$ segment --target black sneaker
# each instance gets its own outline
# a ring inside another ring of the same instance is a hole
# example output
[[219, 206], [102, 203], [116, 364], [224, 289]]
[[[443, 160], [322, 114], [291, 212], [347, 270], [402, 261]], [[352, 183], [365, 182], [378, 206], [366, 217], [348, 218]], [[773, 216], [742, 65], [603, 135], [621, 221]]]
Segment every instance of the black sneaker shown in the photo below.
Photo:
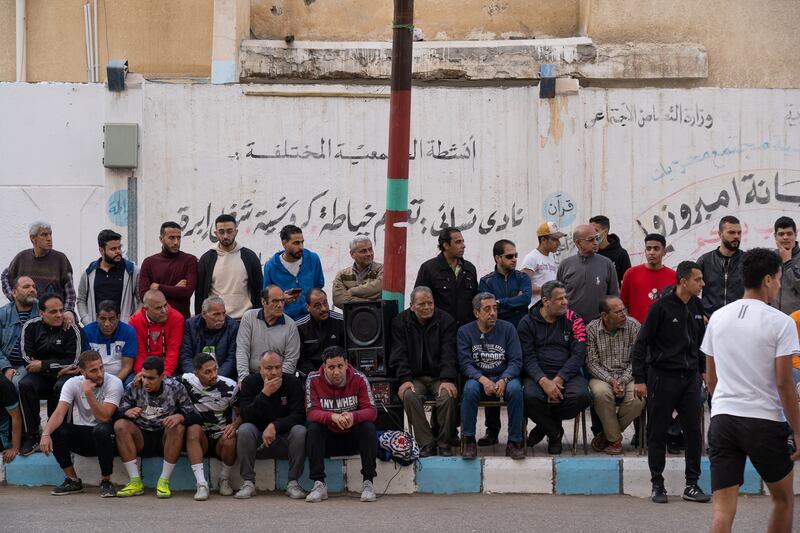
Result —
[[654, 484], [652, 488], [651, 496], [651, 500], [655, 503], [664, 504], [668, 503], [668, 498], [666, 490], [663, 484]]
[[100, 497], [105, 498], [116, 497], [116, 490], [110, 480], [101, 480], [100, 487]]
[[28, 456], [38, 451], [39, 449], [39, 436], [35, 434], [24, 435], [22, 442], [19, 452], [19, 456]]
[[492, 430], [487, 429], [486, 433], [484, 436], [477, 440], [477, 446], [489, 446], [496, 445], [499, 441], [498, 437], [499, 432]]
[[67, 477], [62, 484], [56, 487], [52, 490], [51, 494], [59, 496], [62, 495], [74, 494], [83, 492], [84, 490], [82, 483], [80, 479], [74, 480]]
[[711, 500], [711, 496], [705, 493], [701, 490], [697, 484], [690, 484], [692, 485], [687, 485], [682, 495], [683, 500], [703, 503], [707, 503]]
[[528, 447], [532, 447], [536, 445], [544, 439], [545, 435], [544, 431], [537, 425], [530, 431], [526, 443]]

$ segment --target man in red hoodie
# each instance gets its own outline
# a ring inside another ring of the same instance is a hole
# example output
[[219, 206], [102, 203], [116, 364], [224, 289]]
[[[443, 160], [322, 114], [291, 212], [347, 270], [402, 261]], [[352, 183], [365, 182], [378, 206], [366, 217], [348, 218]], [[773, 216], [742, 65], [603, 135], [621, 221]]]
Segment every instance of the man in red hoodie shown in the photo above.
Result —
[[164, 374], [171, 378], [176, 368], [183, 336], [184, 324], [183, 316], [176, 310], [168, 305], [166, 297], [160, 290], [152, 289], [144, 293], [143, 306], [130, 319], [129, 325], [134, 329], [137, 339], [137, 355], [134, 362], [134, 370], [125, 381], [126, 386], [141, 371], [144, 360], [150, 356], [156, 356], [164, 360]]
[[308, 425], [306, 443], [310, 469], [310, 479], [314, 481], [314, 487], [306, 498], [306, 502], [320, 502], [328, 498], [323, 459], [327, 456], [352, 455], [357, 449], [361, 458], [363, 482], [361, 501], [367, 502], [376, 501], [376, 496], [372, 481], [376, 474], [377, 439], [374, 421], [377, 417], [376, 405], [366, 376], [352, 367], [347, 361], [346, 351], [338, 346], [330, 346], [322, 352], [322, 367], [308, 375], [306, 383], [306, 408]]

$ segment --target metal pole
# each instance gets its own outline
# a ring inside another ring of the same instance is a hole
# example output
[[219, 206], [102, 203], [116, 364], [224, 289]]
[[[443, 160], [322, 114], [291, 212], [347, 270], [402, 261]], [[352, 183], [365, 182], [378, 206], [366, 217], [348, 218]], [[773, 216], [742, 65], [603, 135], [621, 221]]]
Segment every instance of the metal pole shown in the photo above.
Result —
[[413, 0], [394, 0], [394, 10], [389, 135], [385, 224], [384, 255], [383, 299], [398, 301], [398, 310], [404, 310], [408, 206], [408, 181], [412, 64], [413, 32]]

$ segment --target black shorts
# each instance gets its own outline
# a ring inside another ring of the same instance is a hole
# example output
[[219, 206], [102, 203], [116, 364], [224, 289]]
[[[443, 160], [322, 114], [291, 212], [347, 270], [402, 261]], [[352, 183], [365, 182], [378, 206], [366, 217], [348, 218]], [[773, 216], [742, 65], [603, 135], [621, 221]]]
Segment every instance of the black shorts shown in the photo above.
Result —
[[794, 464], [790, 457], [787, 437], [791, 434], [788, 423], [761, 419], [721, 414], [712, 417], [708, 433], [708, 454], [711, 466], [711, 487], [713, 491], [743, 484], [746, 459], [749, 457], [757, 472], [766, 483], [774, 483], [781, 480], [792, 471]]
[[212, 437], [212, 434], [206, 433], [205, 434], [208, 446], [206, 452], [205, 457], [212, 458], [221, 459], [217, 453], [217, 445], [221, 437], [215, 438]]
[[143, 436], [144, 445], [139, 455], [144, 458], [155, 457], [163, 457], [163, 443], [164, 431], [162, 430], [150, 431], [141, 429], [141, 432]]

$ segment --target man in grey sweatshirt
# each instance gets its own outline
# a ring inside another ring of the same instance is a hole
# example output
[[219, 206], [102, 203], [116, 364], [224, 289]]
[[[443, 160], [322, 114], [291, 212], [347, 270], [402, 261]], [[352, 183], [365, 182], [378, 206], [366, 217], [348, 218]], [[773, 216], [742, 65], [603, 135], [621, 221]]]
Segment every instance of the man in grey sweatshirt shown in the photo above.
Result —
[[599, 303], [607, 295], [619, 296], [619, 289], [617, 275], [614, 265], [609, 259], [598, 254], [600, 236], [592, 225], [580, 225], [575, 228], [572, 237], [577, 249], [577, 254], [565, 259], [560, 263], [557, 273], [557, 279], [566, 285], [569, 307], [579, 314], [586, 324], [600, 316]]
[[277, 352], [283, 356], [283, 372], [294, 375], [300, 351], [300, 339], [296, 323], [283, 312], [286, 298], [282, 289], [275, 285], [268, 285], [261, 293], [262, 308], [247, 311], [242, 318], [237, 335], [236, 363], [239, 383], [252, 372], [258, 372], [261, 357], [264, 352], [269, 351]]

